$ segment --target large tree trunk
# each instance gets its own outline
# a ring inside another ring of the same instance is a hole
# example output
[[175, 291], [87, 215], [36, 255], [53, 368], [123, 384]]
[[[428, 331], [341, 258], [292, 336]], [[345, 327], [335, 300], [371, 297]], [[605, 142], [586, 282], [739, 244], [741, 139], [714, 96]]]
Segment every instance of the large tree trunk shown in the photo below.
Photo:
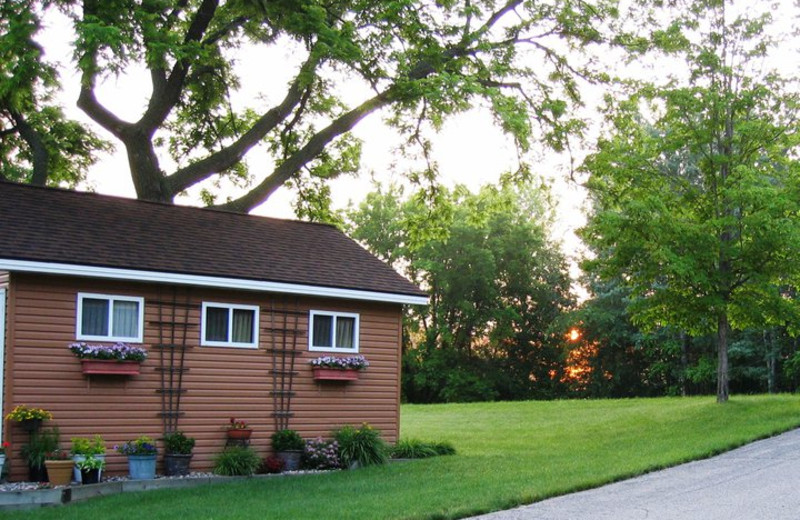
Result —
[[729, 328], [727, 312], [722, 312], [718, 319], [717, 343], [718, 355], [717, 380], [717, 402], [722, 403], [727, 402], [729, 397], [728, 359], [728, 332]]

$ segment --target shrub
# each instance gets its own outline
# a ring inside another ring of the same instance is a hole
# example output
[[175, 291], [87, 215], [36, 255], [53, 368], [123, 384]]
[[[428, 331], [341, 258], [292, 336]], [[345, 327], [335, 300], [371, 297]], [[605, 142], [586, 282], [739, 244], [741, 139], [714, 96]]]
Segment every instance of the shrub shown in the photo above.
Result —
[[281, 451], [304, 450], [304, 442], [301, 436], [296, 431], [289, 429], [286, 429], [275, 432], [271, 437], [273, 451]]
[[357, 429], [349, 425], [343, 427], [335, 431], [333, 435], [339, 446], [339, 454], [342, 465], [348, 468], [355, 462], [362, 466], [382, 464], [386, 463], [388, 459], [388, 450], [386, 445], [380, 437], [380, 432], [364, 422], [361, 427]]
[[339, 455], [339, 447], [337, 441], [327, 441], [319, 437], [316, 439], [306, 441], [302, 459], [303, 467], [310, 469], [337, 469], [341, 467], [341, 463]]
[[228, 446], [214, 458], [214, 473], [225, 476], [248, 476], [254, 474], [258, 469], [261, 463], [261, 459], [252, 448], [241, 446]]
[[171, 454], [181, 454], [186, 455], [191, 454], [195, 444], [195, 439], [191, 437], [187, 437], [182, 431], [176, 429], [176, 431], [165, 434], [163, 438], [165, 445], [165, 452]]

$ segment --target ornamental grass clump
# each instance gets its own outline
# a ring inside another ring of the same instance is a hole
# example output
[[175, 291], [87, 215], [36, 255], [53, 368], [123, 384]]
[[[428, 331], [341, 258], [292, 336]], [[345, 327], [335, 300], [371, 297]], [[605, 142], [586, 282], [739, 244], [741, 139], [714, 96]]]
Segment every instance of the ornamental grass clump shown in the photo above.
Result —
[[322, 470], [337, 469], [341, 468], [341, 461], [339, 455], [339, 445], [335, 440], [331, 441], [327, 441], [319, 437], [318, 438], [307, 440], [304, 449], [302, 459], [302, 467], [309, 469]]
[[369, 363], [363, 355], [359, 355], [355, 356], [340, 357], [334, 356], [323, 356], [310, 360], [309, 363], [313, 368], [322, 368], [338, 370], [346, 370], [350, 369], [355, 370], [362, 370], [368, 367]]
[[364, 422], [360, 428], [347, 425], [335, 431], [333, 435], [339, 446], [339, 454], [341, 462], [344, 467], [354, 467], [385, 464], [388, 460], [388, 447], [380, 437], [380, 432]]
[[90, 345], [84, 342], [77, 342], [69, 345], [69, 349], [80, 359], [130, 361], [143, 362], [147, 357], [147, 351], [139, 347], [134, 347], [122, 342], [118, 342], [111, 346], [103, 345]]
[[391, 457], [397, 459], [414, 459], [425, 458], [443, 455], [450, 455], [455, 454], [455, 449], [450, 443], [444, 442], [426, 442], [416, 439], [400, 439], [391, 449]]
[[254, 474], [259, 468], [262, 462], [258, 455], [252, 448], [243, 446], [228, 446], [221, 452], [215, 456], [213, 472], [219, 475], [228, 476], [248, 476]]

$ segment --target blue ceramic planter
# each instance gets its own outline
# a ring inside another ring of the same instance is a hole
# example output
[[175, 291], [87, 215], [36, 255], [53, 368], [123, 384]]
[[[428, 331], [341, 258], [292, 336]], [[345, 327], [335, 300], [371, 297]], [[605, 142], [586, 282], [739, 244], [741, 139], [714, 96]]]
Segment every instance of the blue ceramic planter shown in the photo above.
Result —
[[129, 455], [128, 457], [130, 480], [150, 480], [155, 478], [156, 462], [157, 455]]

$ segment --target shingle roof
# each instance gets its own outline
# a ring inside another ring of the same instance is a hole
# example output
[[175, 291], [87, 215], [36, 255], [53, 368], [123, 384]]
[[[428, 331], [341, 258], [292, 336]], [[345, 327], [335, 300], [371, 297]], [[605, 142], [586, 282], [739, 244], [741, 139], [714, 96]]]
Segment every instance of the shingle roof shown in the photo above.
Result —
[[306, 285], [415, 296], [426, 296], [421, 290], [332, 226], [164, 204], [78, 192], [0, 182], [0, 259], [44, 262], [195, 275]]

